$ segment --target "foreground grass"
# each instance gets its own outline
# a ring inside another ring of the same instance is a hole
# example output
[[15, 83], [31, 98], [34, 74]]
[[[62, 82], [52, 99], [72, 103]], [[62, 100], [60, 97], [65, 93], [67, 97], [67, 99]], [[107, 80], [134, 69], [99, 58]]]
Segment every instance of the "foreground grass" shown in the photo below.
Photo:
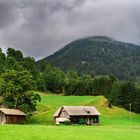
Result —
[[0, 127], [0, 140], [44, 140], [88, 140], [139, 140], [140, 136], [140, 125], [126, 126], [102, 126], [58, 126], [32, 125], [23, 125], [25, 126], [17, 125], [3, 125], [1, 126]]

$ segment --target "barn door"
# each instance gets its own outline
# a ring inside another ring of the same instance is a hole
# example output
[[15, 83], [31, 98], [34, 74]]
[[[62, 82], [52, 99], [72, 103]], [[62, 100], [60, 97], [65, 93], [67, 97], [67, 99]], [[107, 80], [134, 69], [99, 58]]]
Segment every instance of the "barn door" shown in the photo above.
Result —
[[0, 124], [2, 124], [2, 114], [0, 114]]
[[89, 118], [86, 118], [86, 124], [88, 125], [92, 124], [91, 123]]
[[0, 124], [5, 124], [6, 119], [5, 121], [5, 115], [4, 114], [0, 114]]

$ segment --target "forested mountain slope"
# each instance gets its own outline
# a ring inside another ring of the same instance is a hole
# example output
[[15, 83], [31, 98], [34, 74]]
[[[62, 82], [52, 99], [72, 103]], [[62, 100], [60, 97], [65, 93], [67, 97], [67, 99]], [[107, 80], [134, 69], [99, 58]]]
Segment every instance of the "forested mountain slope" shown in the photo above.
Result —
[[132, 44], [127, 43], [119, 42], [113, 39], [106, 37], [97, 36], [95, 37], [91, 37], [77, 40], [72, 42], [57, 52], [52, 55], [37, 62], [38, 68], [40, 68], [42, 62], [47, 62], [53, 65], [62, 69], [63, 70], [74, 69], [78, 71], [78, 72], [82, 74], [103, 75], [113, 75], [117, 77], [118, 79], [123, 80], [140, 80], [140, 46]]

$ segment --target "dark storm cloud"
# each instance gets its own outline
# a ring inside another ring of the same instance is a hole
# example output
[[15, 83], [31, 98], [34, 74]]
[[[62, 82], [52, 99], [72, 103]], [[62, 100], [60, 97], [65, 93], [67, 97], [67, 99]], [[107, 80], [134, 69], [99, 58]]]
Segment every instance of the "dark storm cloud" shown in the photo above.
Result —
[[83, 37], [98, 35], [106, 35], [117, 39], [123, 41], [131, 42], [135, 43], [140, 44], [140, 31], [139, 27], [140, 23], [140, 16], [139, 12], [140, 4], [139, 0], [91, 0], [0, 0], [0, 45], [7, 47], [12, 46], [23, 51], [27, 55], [31, 55], [37, 58], [43, 57], [48, 55], [59, 49], [64, 46], [71, 41]]

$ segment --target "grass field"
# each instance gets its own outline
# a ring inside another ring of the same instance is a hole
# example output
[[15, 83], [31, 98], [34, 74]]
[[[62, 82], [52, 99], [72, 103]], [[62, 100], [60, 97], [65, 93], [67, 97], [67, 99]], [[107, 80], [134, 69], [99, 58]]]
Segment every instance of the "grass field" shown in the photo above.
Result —
[[9, 125], [7, 126], [0, 126], [0, 140], [139, 140], [140, 136], [140, 127], [138, 126], [133, 126], [121, 127], [103, 126], [59, 126], [44, 126], [39, 125], [35, 126], [33, 125], [21, 126], [17, 126]]
[[[91, 96], [67, 96], [69, 97], [49, 94], [46, 94], [40, 93], [42, 97], [42, 101], [38, 105], [37, 110], [33, 116], [28, 120], [26, 125], [1, 125], [0, 128], [0, 140], [73, 140], [127, 140], [139, 140], [140, 138], [140, 115], [138, 115], [134, 113], [132, 113], [132, 117], [130, 120], [129, 115], [130, 113], [122, 108], [114, 107], [112, 109], [108, 108], [108, 103], [106, 99], [102, 96], [95, 97]], [[58, 108], [59, 107], [64, 105], [92, 105], [96, 106], [101, 113], [102, 114], [100, 118], [100, 125], [98, 126], [87, 126], [85, 125], [81, 126], [77, 125], [67, 126], [57, 126], [53, 124], [53, 118], [52, 116], [54, 113]]]

